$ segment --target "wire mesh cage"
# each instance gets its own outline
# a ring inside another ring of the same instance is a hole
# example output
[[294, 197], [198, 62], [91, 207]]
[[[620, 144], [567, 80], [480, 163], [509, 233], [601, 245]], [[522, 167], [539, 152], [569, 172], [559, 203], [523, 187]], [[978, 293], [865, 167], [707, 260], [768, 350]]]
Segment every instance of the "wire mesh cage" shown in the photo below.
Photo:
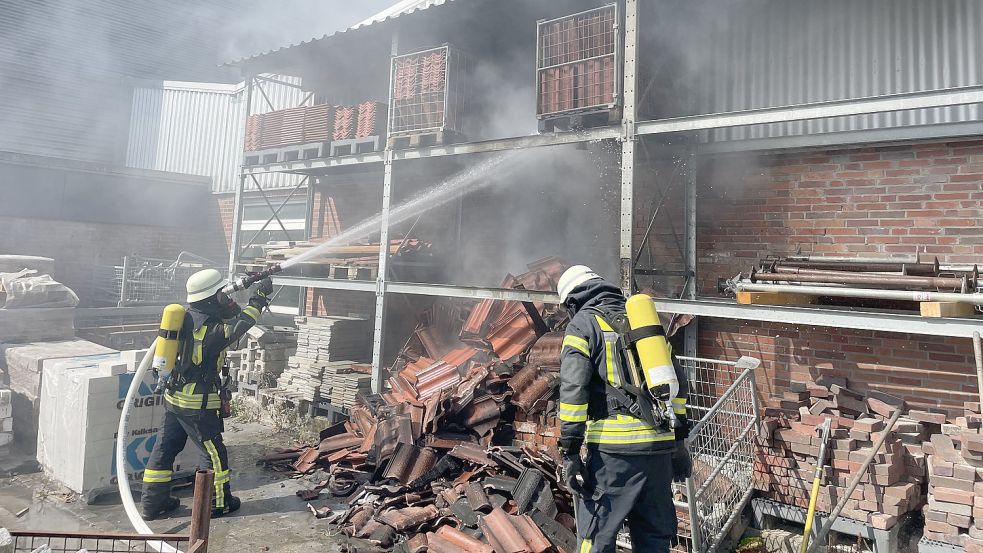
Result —
[[13, 535], [13, 553], [31, 553], [37, 551], [55, 553], [76, 553], [82, 551], [90, 553], [127, 553], [131, 552], [156, 553], [161, 550], [172, 550], [187, 551], [190, 538], [185, 535], [162, 535], [156, 536], [133, 534], [105, 533], [84, 533], [15, 531]]
[[568, 113], [613, 108], [618, 105], [621, 87], [619, 76], [619, 16], [617, 4], [610, 4], [602, 7], [556, 19], [538, 22], [537, 31], [537, 115], [541, 118]]
[[201, 270], [211, 268], [224, 272], [225, 268], [209, 260], [192, 254], [183, 253], [175, 260], [166, 260], [136, 256], [125, 256], [123, 265], [115, 267], [115, 291], [118, 295], [118, 307], [142, 305], [165, 305], [171, 303], [183, 303], [186, 296], [186, 282], [191, 275]]
[[471, 58], [461, 51], [448, 45], [392, 58], [389, 127], [389, 137], [407, 136], [448, 131], [466, 135], [469, 108], [470, 84], [473, 65]]
[[[687, 443], [693, 462], [693, 473], [681, 490], [688, 506], [691, 533], [688, 537], [690, 551], [705, 553], [718, 551], [728, 537], [730, 530], [751, 497], [755, 443], [760, 418], [753, 371], [760, 362], [755, 359], [744, 357], [736, 362], [702, 360], [693, 358], [680, 358], [690, 375], [693, 403], [691, 415], [701, 415], [691, 430]], [[723, 392], [711, 402], [715, 391]]]

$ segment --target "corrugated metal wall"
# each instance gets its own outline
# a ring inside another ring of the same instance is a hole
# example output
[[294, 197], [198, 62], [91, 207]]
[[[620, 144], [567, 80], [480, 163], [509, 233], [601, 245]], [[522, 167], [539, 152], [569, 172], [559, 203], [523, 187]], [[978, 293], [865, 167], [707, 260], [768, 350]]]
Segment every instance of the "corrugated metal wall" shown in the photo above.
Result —
[[[978, 0], [831, 0], [817, 1], [753, 0], [708, 6], [716, 14], [696, 24], [706, 25], [700, 33], [689, 27], [686, 58], [699, 70], [705, 87], [697, 112], [721, 112], [983, 84], [983, 3]], [[715, 139], [755, 138], [978, 120], [983, 116], [979, 105], [954, 108], [934, 109], [720, 131], [713, 134]]]
[[[237, 188], [242, 157], [245, 116], [245, 86], [166, 82], [159, 86], [139, 87], [134, 90], [126, 162], [128, 167], [192, 174], [211, 177], [213, 193], [232, 192]], [[298, 106], [307, 96], [301, 89], [271, 82], [262, 82], [266, 97], [254, 90], [251, 114]], [[294, 175], [264, 175], [258, 179], [263, 188], [282, 188], [296, 185], [301, 179]], [[268, 76], [275, 80], [300, 86], [300, 78], [281, 76]], [[246, 190], [255, 190], [255, 185], [248, 179]]]
[[220, 80], [225, 72], [218, 68], [224, 45], [222, 36], [223, 21], [237, 6], [230, 0], [215, 0], [205, 3], [194, 0], [153, 1], [149, 0], [88, 0], [84, 2], [63, 2], [52, 0], [5, 0], [0, 16], [0, 150], [97, 162], [122, 163], [125, 151], [128, 110], [131, 88], [126, 77], [195, 80]]

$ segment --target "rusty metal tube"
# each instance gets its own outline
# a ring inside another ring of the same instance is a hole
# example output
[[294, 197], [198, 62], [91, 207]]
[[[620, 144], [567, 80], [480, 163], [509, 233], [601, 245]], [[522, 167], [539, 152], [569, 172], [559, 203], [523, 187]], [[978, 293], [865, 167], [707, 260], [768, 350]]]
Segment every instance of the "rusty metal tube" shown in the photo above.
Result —
[[969, 294], [938, 292], [888, 290], [836, 287], [764, 284], [757, 284], [742, 280], [729, 283], [735, 291], [792, 293], [816, 296], [859, 298], [922, 302], [940, 302], [967, 303], [979, 306], [983, 305], [983, 293]]
[[819, 261], [778, 260], [773, 262], [764, 262], [763, 267], [793, 267], [813, 269], [835, 270], [853, 272], [893, 272], [919, 276], [937, 276], [939, 269], [938, 263], [900, 263], [896, 262], [884, 263], [863, 263]]
[[945, 289], [961, 290], [965, 282], [964, 278], [942, 277], [921, 277], [898, 275], [855, 273], [836, 271], [824, 271], [796, 268], [776, 268], [776, 273], [752, 273], [751, 281], [780, 282], [778, 281], [793, 282], [823, 283], [922, 288]]
[[199, 540], [204, 544], [195, 550], [200, 553], [206, 553], [210, 526], [212, 496], [214, 484], [214, 472], [210, 470], [198, 470], [196, 474], [192, 508], [190, 532], [190, 546], [195, 546]]

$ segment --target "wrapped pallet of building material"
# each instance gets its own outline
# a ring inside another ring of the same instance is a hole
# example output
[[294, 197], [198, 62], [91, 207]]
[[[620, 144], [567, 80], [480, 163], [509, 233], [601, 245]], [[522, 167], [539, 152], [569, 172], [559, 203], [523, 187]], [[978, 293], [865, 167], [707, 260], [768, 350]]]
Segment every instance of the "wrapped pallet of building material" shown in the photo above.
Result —
[[84, 356], [118, 353], [113, 350], [84, 340], [71, 339], [62, 341], [19, 344], [0, 344], [0, 368], [6, 372], [11, 393], [13, 424], [15, 432], [14, 437], [25, 449], [32, 450], [36, 442], [40, 404], [39, 398], [44, 372], [54, 360]]
[[[118, 352], [58, 360], [46, 366], [40, 397], [39, 427], [37, 441], [37, 459], [47, 474], [79, 494], [113, 487], [120, 472], [115, 462], [115, 448], [119, 446], [116, 433], [125, 396], [134, 376], [135, 365]], [[123, 472], [131, 482], [139, 482], [154, 445], [164, 408], [162, 395], [154, 393], [155, 384], [153, 374], [148, 372], [139, 388], [131, 409], [129, 433], [124, 439], [126, 466]], [[191, 470], [197, 461], [196, 451], [190, 446], [178, 456], [174, 471]]]
[[0, 307], [6, 309], [76, 307], [79, 302], [78, 296], [69, 288], [63, 284], [54, 280], [49, 274], [38, 274], [34, 270], [25, 269], [16, 273], [0, 273]]

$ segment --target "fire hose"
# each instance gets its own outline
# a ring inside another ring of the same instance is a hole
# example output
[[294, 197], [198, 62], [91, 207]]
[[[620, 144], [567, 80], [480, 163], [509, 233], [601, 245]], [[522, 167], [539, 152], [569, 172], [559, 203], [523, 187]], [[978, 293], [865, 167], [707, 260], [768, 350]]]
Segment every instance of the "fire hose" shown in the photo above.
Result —
[[[115, 464], [117, 468], [117, 483], [124, 509], [131, 524], [137, 533], [145, 535], [155, 534], [142, 518], [133, 499], [131, 487], [126, 474], [125, 437], [129, 435], [129, 420], [131, 407], [154, 357], [159, 337], [150, 346], [137, 367], [124, 401], [117, 431], [117, 444], [115, 454]], [[228, 294], [247, 289], [261, 280], [282, 271], [281, 265], [275, 265], [264, 271], [247, 275], [234, 280], [222, 290]], [[151, 541], [147, 544], [160, 553], [182, 553], [181, 551], [163, 541]]]

